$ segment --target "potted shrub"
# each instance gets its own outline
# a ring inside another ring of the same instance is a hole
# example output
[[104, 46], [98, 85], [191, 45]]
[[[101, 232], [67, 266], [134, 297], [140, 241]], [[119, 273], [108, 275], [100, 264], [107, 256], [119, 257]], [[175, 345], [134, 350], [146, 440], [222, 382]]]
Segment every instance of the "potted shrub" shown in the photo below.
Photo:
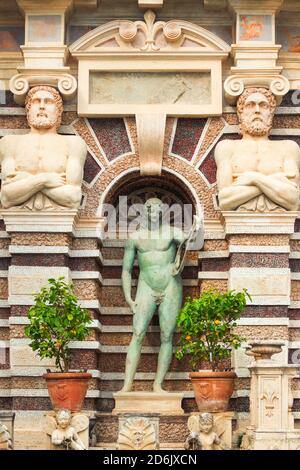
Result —
[[242, 292], [229, 291], [224, 293], [214, 290], [204, 291], [199, 298], [187, 299], [177, 318], [177, 324], [181, 335], [176, 353], [176, 358], [181, 359], [187, 355], [194, 370], [198, 369], [201, 362], [209, 363], [211, 370], [200, 370], [190, 373], [190, 377], [195, 393], [195, 397], [199, 411], [225, 411], [233, 391], [236, 374], [225, 366], [224, 361], [231, 356], [231, 351], [240, 347], [243, 338], [234, 333], [233, 329], [242, 312], [246, 306], [246, 298], [252, 299], [245, 288]]
[[48, 287], [43, 287], [34, 299], [35, 303], [29, 308], [28, 316], [30, 323], [25, 329], [25, 335], [31, 339], [30, 346], [42, 358], [54, 358], [56, 367], [59, 371], [52, 372], [48, 371], [43, 376], [46, 380], [50, 398], [54, 409], [68, 409], [72, 411], [80, 411], [87, 389], [91, 373], [70, 371], [70, 364], [71, 356], [69, 346], [70, 341], [79, 340], [84, 340], [88, 333], [88, 326], [91, 321], [89, 313], [78, 304], [78, 300], [73, 291], [73, 285], [65, 282], [63, 277], [56, 279], [48, 279]]

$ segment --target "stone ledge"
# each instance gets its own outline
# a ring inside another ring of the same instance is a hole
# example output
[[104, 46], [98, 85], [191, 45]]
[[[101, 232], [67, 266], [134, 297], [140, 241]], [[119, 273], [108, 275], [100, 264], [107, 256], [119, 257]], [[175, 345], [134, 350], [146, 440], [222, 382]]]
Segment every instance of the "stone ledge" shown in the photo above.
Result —
[[199, 259], [216, 258], [228, 258], [229, 256], [229, 250], [222, 250], [218, 251], [200, 251], [199, 254]]
[[226, 234], [290, 234], [294, 233], [294, 228], [295, 220], [300, 212], [296, 211], [276, 212], [262, 213], [255, 213], [240, 211], [223, 211], [222, 216], [224, 221]]
[[184, 410], [182, 409], [181, 404], [184, 393], [176, 393], [172, 392], [168, 393], [140, 392], [118, 392], [113, 395], [115, 402], [115, 407], [112, 412], [112, 414], [136, 413], [153, 413], [177, 415], [184, 414]]
[[229, 247], [229, 253], [290, 253], [290, 247], [288, 246], [281, 246], [271, 245], [267, 246], [261, 245], [257, 246], [241, 245], [232, 245], [232, 243]]
[[202, 271], [198, 272], [198, 279], [228, 279], [228, 272], [220, 271]]
[[6, 210], [2, 209], [1, 214], [5, 224], [7, 232], [33, 232], [72, 233], [74, 226], [74, 220], [78, 210], [36, 211], [38, 212], [30, 211], [25, 211], [21, 209], [10, 209]]

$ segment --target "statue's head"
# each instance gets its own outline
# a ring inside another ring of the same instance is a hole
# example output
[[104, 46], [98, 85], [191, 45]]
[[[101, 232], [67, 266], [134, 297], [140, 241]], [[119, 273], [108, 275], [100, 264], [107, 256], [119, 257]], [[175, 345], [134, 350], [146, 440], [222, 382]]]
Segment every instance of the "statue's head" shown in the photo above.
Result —
[[61, 409], [63, 410], [59, 410], [56, 414], [56, 419], [59, 427], [63, 429], [66, 429], [69, 425], [71, 421], [71, 413], [69, 410]]
[[58, 91], [53, 87], [41, 85], [32, 88], [27, 94], [25, 104], [28, 122], [31, 128], [40, 129], [50, 129], [54, 128], [58, 129], [60, 125], [63, 109], [63, 101]]
[[246, 89], [239, 98], [237, 104], [237, 112], [240, 124], [242, 134], [247, 134], [255, 136], [263, 136], [269, 134], [272, 127], [272, 122], [276, 107], [276, 101], [274, 96], [270, 91], [265, 88], [246, 88]]
[[160, 199], [156, 198], [150, 198], [146, 201], [145, 206], [148, 219], [152, 224], [156, 224], [160, 222], [161, 220], [163, 207], [163, 203]]
[[199, 420], [200, 430], [205, 433], [210, 433], [213, 427], [213, 415], [210, 413], [201, 413], [199, 416]]

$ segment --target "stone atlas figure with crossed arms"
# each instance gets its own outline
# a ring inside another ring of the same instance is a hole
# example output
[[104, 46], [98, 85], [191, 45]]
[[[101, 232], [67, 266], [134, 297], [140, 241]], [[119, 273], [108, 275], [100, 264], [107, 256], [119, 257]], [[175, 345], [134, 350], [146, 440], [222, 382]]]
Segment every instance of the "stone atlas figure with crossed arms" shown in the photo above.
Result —
[[276, 105], [275, 97], [270, 91], [264, 88], [247, 88], [239, 98], [237, 104], [237, 110], [242, 136], [242, 140], [223, 140], [217, 146], [215, 152], [215, 158], [217, 165], [217, 180], [219, 195], [219, 204], [222, 211], [241, 210], [259, 212], [298, 210], [299, 202], [299, 179], [300, 153], [298, 144], [292, 140], [269, 140], [268, 135], [271, 131]]
[[55, 88], [41, 85], [33, 88], [28, 92], [25, 105], [30, 132], [23, 135], [8, 135], [3, 137], [0, 142], [0, 153], [2, 173], [1, 204], [5, 209], [17, 207], [32, 210], [41, 210], [74, 209], [79, 207], [81, 200], [81, 184], [83, 176], [83, 168], [87, 152], [86, 144], [81, 137], [72, 135], [68, 136], [58, 134], [57, 131], [60, 125], [63, 108], [63, 103], [59, 93]]

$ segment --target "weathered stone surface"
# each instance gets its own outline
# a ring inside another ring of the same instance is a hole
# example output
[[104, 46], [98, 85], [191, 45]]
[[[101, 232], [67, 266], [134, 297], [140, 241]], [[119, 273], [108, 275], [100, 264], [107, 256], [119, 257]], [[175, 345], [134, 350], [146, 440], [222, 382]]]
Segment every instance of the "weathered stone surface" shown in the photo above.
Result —
[[11, 244], [14, 245], [39, 246], [67, 246], [71, 243], [71, 238], [68, 234], [58, 233], [44, 233], [13, 233], [11, 237]]
[[248, 340], [288, 340], [289, 333], [287, 332], [289, 331], [287, 326], [271, 325], [273, 326], [241, 326], [234, 328], [235, 333], [244, 337]]
[[230, 244], [235, 245], [258, 246], [262, 245], [263, 246], [284, 246], [289, 245], [289, 235], [272, 234], [268, 235], [255, 235], [251, 234], [247, 235], [242, 234], [238, 235], [229, 235]]
[[300, 300], [300, 281], [296, 280], [292, 280], [291, 285], [291, 300], [296, 301], [296, 300]]
[[40, 359], [38, 355], [27, 345], [17, 345], [11, 344], [10, 349], [10, 360], [12, 368], [17, 367], [54, 367], [55, 363], [54, 359]]
[[63, 254], [13, 254], [11, 260], [11, 265], [22, 266], [46, 266], [50, 267], [63, 266], [68, 266], [68, 257]]
[[261, 267], [270, 268], [289, 268], [289, 260], [288, 253], [284, 254], [276, 253], [269, 254], [265, 253], [232, 253], [230, 257], [230, 267], [250, 267], [257, 268]]
[[62, 276], [65, 278], [66, 282], [70, 282], [70, 272], [68, 268], [64, 267], [59, 267], [53, 266], [49, 267], [35, 266], [25, 266], [27, 267], [13, 265], [9, 269], [9, 296], [28, 296], [36, 294], [43, 287], [48, 285], [48, 280], [50, 277], [55, 278]]
[[91, 238], [75, 238], [74, 240], [73, 238], [72, 249], [77, 250], [87, 249], [88, 250], [94, 250], [99, 248], [99, 243], [97, 239]]
[[73, 280], [74, 288], [74, 292], [78, 297], [78, 298], [87, 300], [92, 299], [98, 299], [99, 295], [99, 285], [97, 280], [75, 280], [77, 279]]
[[4, 328], [0, 327], [0, 340], [9, 340], [9, 328], [7, 327]]
[[228, 244], [227, 240], [205, 240], [203, 250], [206, 251], [220, 251], [224, 250], [224, 251], [228, 249]]
[[222, 292], [226, 292], [228, 283], [227, 280], [204, 280], [200, 281], [200, 288], [202, 293], [204, 290], [208, 290], [213, 288], [221, 291]]
[[8, 297], [8, 280], [5, 278], [0, 278], [0, 299], [7, 299]]

